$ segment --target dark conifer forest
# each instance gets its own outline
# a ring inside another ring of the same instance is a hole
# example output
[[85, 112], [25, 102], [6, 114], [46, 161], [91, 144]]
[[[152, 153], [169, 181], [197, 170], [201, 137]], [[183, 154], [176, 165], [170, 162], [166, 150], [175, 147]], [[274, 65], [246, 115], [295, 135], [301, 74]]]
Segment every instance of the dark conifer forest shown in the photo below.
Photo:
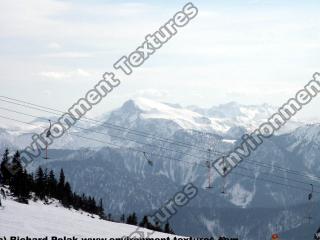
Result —
[[[9, 187], [11, 195], [20, 203], [28, 204], [29, 200], [40, 200], [46, 203], [53, 199], [57, 199], [65, 208], [73, 208], [76, 210], [82, 210], [86, 212], [100, 216], [103, 219], [111, 221], [115, 221], [111, 216], [111, 214], [105, 214], [102, 198], [98, 203], [94, 197], [83, 194], [79, 194], [73, 191], [70, 184], [66, 179], [63, 169], [60, 170], [59, 177], [56, 176], [53, 170], [44, 169], [40, 166], [36, 169], [35, 173], [29, 173], [23, 167], [20, 160], [20, 154], [18, 150], [11, 158], [7, 148], [2, 156], [2, 160], [0, 166], [0, 183]], [[134, 212], [126, 217], [124, 214], [120, 217], [120, 221], [127, 224], [134, 225], [150, 229], [156, 231], [174, 234], [174, 232], [168, 223], [161, 227], [159, 223], [153, 225], [148, 221], [148, 217], [144, 216], [141, 222], [138, 222], [138, 218]]]

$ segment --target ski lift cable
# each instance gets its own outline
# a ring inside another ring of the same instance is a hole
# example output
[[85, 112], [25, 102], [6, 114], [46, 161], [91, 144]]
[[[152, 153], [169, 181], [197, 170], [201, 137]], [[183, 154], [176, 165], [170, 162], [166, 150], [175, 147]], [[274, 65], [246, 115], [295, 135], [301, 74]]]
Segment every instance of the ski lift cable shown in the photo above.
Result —
[[[189, 143], [181, 142], [166, 138], [160, 137], [158, 137], [142, 131], [133, 130], [128, 128], [109, 123], [107, 123], [97, 120], [85, 117], [79, 121], [83, 121], [83, 119], [88, 120], [92, 122], [101, 123], [105, 125], [109, 125], [113, 126], [117, 128], [116, 130], [122, 131], [119, 129], [123, 129], [138, 133], [144, 134], [144, 136], [148, 138], [152, 138], [167, 142], [166, 140], [171, 141], [167, 143], [176, 144], [174, 145], [183, 144], [185, 148], [186, 147], [193, 147], [205, 153], [207, 152], [207, 150], [203, 148], [199, 148], [199, 146], [193, 145]], [[18, 104], [18, 103], [8, 101], [1, 99], [0, 100], [9, 103], [14, 104], [41, 111], [45, 111], [45, 112], [57, 115], [56, 111], [63, 114], [64, 112], [60, 110], [39, 105], [25, 101], [20, 100], [15, 98], [12, 98], [4, 96], [0, 96], [0, 98], [3, 98], [11, 100], [22, 103], [29, 104], [30, 106]], [[266, 165], [271, 166], [274, 168], [279, 168], [293, 172], [298, 172], [296, 171], [272, 164], [257, 162], [259, 161], [250, 160], [248, 161], [259, 163], [257, 164], [262, 164]], [[228, 153], [225, 153], [217, 151], [213, 151], [213, 153], [224, 155], [228, 155]], [[47, 111], [47, 109], [51, 110], [56, 112]], [[31, 107], [31, 106], [36, 106], [38, 108]], [[199, 131], [200, 132], [206, 134], [206, 133]], [[320, 177], [316, 177], [319, 178], [320, 180]]]
[[[258, 173], [268, 175], [281, 179], [289, 180], [290, 181], [299, 183], [304, 184], [310, 186], [310, 185], [315, 186], [320, 188], [320, 185], [314, 185], [307, 182], [301, 181], [294, 179], [281, 176], [277, 175], [267, 172], [265, 172], [263, 171]], [[252, 172], [254, 172], [254, 169], [247, 168], [242, 166], [237, 166], [237, 168]]]
[[[198, 156], [180, 151], [160, 146], [153, 144], [143, 142], [133, 139], [131, 139], [127, 137], [123, 137], [111, 134], [101, 132], [90, 129], [88, 129], [81, 127], [77, 126], [73, 126], [74, 128], [103, 135], [112, 137], [120, 139], [127, 141], [135, 142], [136, 143], [141, 144], [152, 147], [156, 147], [162, 150], [165, 150], [174, 152], [185, 155], [185, 156], [189, 156], [194, 158], [197, 159], [200, 157]], [[13, 110], [6, 108], [0, 107], [0, 109], [11, 112], [27, 116], [44, 120], [48, 120], [46, 118], [38, 116], [31, 114], [26, 113], [19, 111]], [[210, 160], [212, 159], [208, 159], [206, 160]]]
[[[307, 192], [311, 191], [308, 189], [299, 187], [292, 185], [287, 184], [278, 182], [268, 179], [260, 178], [259, 176], [259, 178], [241, 173], [235, 172], [235, 170], [232, 174], [241, 176], [252, 179], [252, 180], [256, 180], [260, 181], [267, 182], [280, 185], [292, 188], [298, 189], [303, 191]], [[314, 191], [314, 193], [320, 194], [320, 191]]]
[[[309, 191], [308, 189], [303, 188], [287, 184], [277, 182], [269, 179], [257, 178], [253, 177], [243, 174], [233, 171], [233, 173], [231, 174], [247, 177], [256, 180], [263, 181], [288, 187], [298, 189], [298, 190]], [[205, 165], [193, 162], [191, 162], [166, 156], [162, 156], [157, 154], [147, 152], [139, 149], [131, 148], [127, 148], [127, 150], [138, 152], [142, 153], [145, 152], [151, 155], [157, 156], [171, 160], [178, 161], [178, 162], [193, 165], [197, 165], [201, 167], [206, 167]], [[111, 145], [115, 147], [121, 147], [121, 146], [111, 143], [104, 141], [99, 140], [92, 138], [85, 137], [77, 134], [69, 133], [71, 135], [85, 139], [103, 143], [106, 144]], [[26, 124], [34, 126], [38, 126], [37, 125], [30, 123], [11, 118], [0, 115], [0, 117], [9, 120]], [[313, 192], [319, 194], [320, 192], [316, 191]]]
[[[73, 127], [82, 130], [91, 132], [104, 135], [109, 136], [127, 141], [130, 141], [135, 142], [139, 144], [141, 144], [152, 147], [156, 147], [162, 150], [165, 150], [174, 152], [185, 155], [185, 156], [189, 156], [194, 158], [198, 160], [199, 156], [197, 156], [179, 151], [172, 149], [171, 149], [148, 143], [142, 142], [128, 138], [126, 138], [110, 134], [108, 134], [100, 132], [93, 130], [91, 130], [84, 128], [76, 126]], [[46, 120], [47, 119], [39, 116], [38, 116], [17, 111], [1, 107], [0, 108], [0, 109], [16, 113], [27, 116], [44, 120]], [[210, 155], [209, 155], [207, 159], [206, 158], [207, 162], [211, 160], [211, 159]], [[50, 128], [50, 126], [48, 131], [49, 133]], [[211, 152], [212, 151], [210, 148], [210, 154]], [[205, 164], [208, 165], [208, 163]], [[240, 167], [239, 165], [238, 167]], [[307, 182], [306, 184], [308, 184]]]
[[[199, 146], [188, 143], [178, 141], [167, 138], [156, 136], [143, 131], [134, 130], [126, 127], [119, 126], [115, 124], [104, 122], [90, 118], [84, 116], [83, 118], [78, 121], [82, 121], [86, 120], [86, 122], [90, 121], [91, 122], [99, 123], [110, 128], [114, 128], [117, 130], [121, 131], [121, 129], [132, 133], [133, 134], [150, 138], [157, 139], [158, 141], [162, 141], [182, 146], [183, 147], [191, 147], [195, 149], [197, 149], [201, 151], [207, 151], [203, 148], [199, 147]], [[0, 96], [0, 98], [4, 98], [7, 99], [26, 104], [29, 104], [25, 105], [5, 100], [1, 99], [0, 100], [1, 101], [5, 102], [35, 109], [35, 110], [44, 111], [48, 112], [48, 113], [57, 115], [61, 114], [65, 114], [66, 112], [56, 109], [43, 106], [32, 103], [26, 101], [22, 101], [14, 98], [10, 98], [5, 96]], [[51, 110], [52, 111], [48, 111], [47, 109]]]
[[[250, 159], [246, 159], [245, 161], [247, 164], [251, 163], [251, 164], [267, 168], [272, 169], [276, 169], [274, 170], [285, 172], [290, 174], [302, 176], [302, 177], [318, 179], [320, 180], [320, 176], [318, 176], [307, 174], [303, 172], [286, 168], [279, 165], [262, 162]], [[226, 156], [229, 154], [227, 153], [226, 153], [222, 156]], [[220, 152], [215, 152], [218, 153]]]
[[[199, 159], [198, 158], [198, 156], [193, 156], [195, 155], [185, 153], [171, 149], [166, 148], [157, 146], [152, 144], [144, 143], [127, 138], [125, 138], [117, 136], [112, 136], [112, 135], [99, 132], [92, 130], [92, 132], [94, 132], [100, 134], [106, 135], [118, 138], [125, 140], [133, 141], [137, 143], [146, 145], [154, 147], [157, 147], [161, 149], [175, 152], [179, 153]], [[46, 121], [46, 118], [44, 118], [30, 114], [23, 113], [18, 111], [16, 111], [9, 109], [1, 107], [0, 108], [1, 109], [12, 112], [20, 114], [27, 116], [34, 117], [34, 118], [45, 119]], [[77, 128], [88, 131], [91, 131], [87, 129], [75, 126], [75, 128]], [[299, 175], [304, 176], [306, 175], [299, 174]], [[240, 167], [242, 166], [237, 166]], [[304, 183], [307, 184], [309, 183]], [[265, 167], [264, 165], [263, 167]], [[295, 173], [297, 173], [296, 171]], [[309, 175], [308, 177], [310, 177]]]
[[[204, 165], [200, 164], [201, 163], [187, 161], [171, 157], [159, 155], [159, 154], [152, 153], [139, 149], [130, 147], [125, 149], [141, 153], [145, 153], [144, 152], [157, 157], [165, 158], [171, 160], [182, 162], [184, 162], [191, 165], [196, 165], [204, 167]], [[104, 141], [93, 138], [91, 138], [80, 135], [73, 133], [68, 132], [69, 135], [71, 135], [85, 139], [94, 141], [98, 142], [119, 148], [123, 147], [122, 146], [115, 144], [111, 142]], [[34, 126], [40, 127], [44, 129], [48, 129], [46, 127], [38, 126], [38, 125], [23, 121], [15, 119], [0, 115], [0, 119], [1, 118], [17, 122], [29, 125]]]
[[[309, 175], [305, 174], [302, 174], [297, 171], [289, 169], [279, 166], [272, 164], [264, 163], [257, 161], [247, 159], [246, 162], [250, 162], [253, 164], [258, 164], [264, 167], [273, 168], [282, 171], [286, 171], [287, 173], [294, 174], [310, 178], [312, 177], [320, 179], [320, 177], [316, 176]], [[21, 104], [8, 101], [0, 99], [0, 101], [2, 101], [14, 104], [28, 108], [50, 113], [50, 114], [61, 115], [54, 112], [51, 112], [46, 110], [33, 107]], [[165, 142], [179, 146], [182, 146], [180, 144], [173, 141], [170, 142], [157, 139], [160, 141]], [[213, 153], [220, 154], [223, 156], [227, 155], [228, 154], [217, 151], [213, 151]], [[22, 101], [14, 99], [16, 101], [24, 102], [26, 101]], [[36, 106], [42, 107], [43, 106], [32, 104]], [[122, 131], [124, 130], [117, 129], [116, 130]], [[192, 156], [197, 158], [199, 157], [197, 156]], [[204, 152], [205, 151], [201, 151], [197, 150], [200, 152]], [[147, 136], [146, 136], [146, 138], [151, 138]], [[33, 103], [29, 103], [27, 104], [31, 104]], [[2, 96], [0, 96], [0, 97], [4, 97]]]
[[[195, 158], [195, 159], [199, 159], [199, 156], [197, 156], [179, 151], [167, 148], [152, 144], [148, 143], [146, 143], [131, 139], [114, 135], [104, 133], [76, 126], [74, 126], [74, 127], [82, 130], [96, 133], [121, 139], [123, 140], [136, 142], [136, 143], [152, 147], [156, 147], [162, 150], [165, 150], [174, 152]], [[48, 119], [42, 117], [18, 111], [13, 110], [6, 108], [0, 107], [0, 109], [6, 110], [7, 111], [12, 112], [31, 117], [46, 120]], [[297, 171], [292, 171], [294, 172], [288, 171], [287, 171], [283, 168], [282, 168], [278, 170], [283, 171], [285, 171], [284, 172], [301, 176], [310, 178], [312, 177], [317, 178], [316, 176], [308, 175], [306, 175]], [[262, 164], [254, 164], [256, 165], [268, 168], [270, 168], [264, 164], [260, 163]], [[251, 162], [248, 160], [247, 159], [245, 163], [247, 164], [248, 161]], [[210, 161], [212, 160], [210, 159], [209, 159], [203, 158]], [[250, 165], [250, 166], [255, 167], [255, 166]], [[212, 152], [212, 150], [210, 149], [211, 151], [209, 152]], [[208, 154], [208, 149], [207, 152]]]
[[257, 161], [252, 160], [248, 159], [246, 159], [246, 162], [249, 162], [262, 167], [270, 168], [275, 169], [280, 171], [284, 171], [291, 174], [294, 174], [310, 178], [315, 178], [320, 179], [320, 177], [319, 176], [311, 175], [306, 174], [300, 171], [288, 169], [289, 168], [285, 168], [278, 165], [274, 165]]
[[[104, 126], [110, 128], [120, 131], [129, 131], [136, 135], [168, 143], [179, 146], [192, 148], [197, 149], [197, 151], [206, 153], [208, 151], [197, 146], [187, 143], [176, 141], [166, 138], [161, 137], [157, 137], [154, 135], [149, 134], [145, 132], [134, 130], [116, 125], [115, 124], [107, 123], [89, 118], [84, 117], [79, 121], [85, 121], [85, 120], [93, 122], [100, 123]], [[19, 100], [14, 98], [10, 98], [5, 96], [0, 96], [0, 98], [3, 98], [15, 101], [15, 102], [8, 101], [1, 99], [0, 100], [1, 101], [9, 103], [14, 104], [28, 108], [37, 110], [45, 112], [52, 114], [59, 115], [64, 112], [56, 109], [50, 108], [24, 101]], [[274, 164], [263, 163], [258, 161], [252, 160], [247, 159], [246, 161], [255, 164], [259, 164], [264, 167], [274, 168], [280, 171], [284, 171], [288, 173], [298, 175], [309, 178], [313, 178], [312, 177], [320, 179], [320, 176], [314, 176], [301, 173], [301, 172], [282, 167]], [[224, 153], [214, 150], [213, 153], [220, 154], [225, 157], [229, 153]], [[17, 102], [26, 103], [32, 106], [16, 103]], [[44, 109], [48, 109], [57, 112], [52, 112]], [[31, 107], [35, 105], [37, 107]], [[192, 157], [198, 157], [197, 155]], [[176, 151], [175, 149], [171, 151]], [[59, 112], [60, 114], [55, 113]]]
[[[233, 172], [233, 174], [251, 178], [255, 180], [263, 181], [284, 186], [291, 187], [289, 188], [294, 188], [305, 191], [309, 191], [307, 189], [286, 184], [260, 178], [256, 178], [246, 175], [235, 172]], [[161, 157], [166, 158], [170, 160], [173, 160], [193, 165], [198, 165], [202, 167], [207, 167], [205, 166], [197, 163], [193, 163], [186, 161], [178, 159], [171, 158], [166, 156], [163, 156], [157, 154], [149, 153], [149, 154], [157, 156], [161, 156]], [[122, 147], [111, 143], [110, 143], [91, 138], [88, 138], [80, 135], [69, 133], [69, 134], [82, 138], [95, 141], [109, 144], [117, 147]], [[14, 121], [26, 124], [35, 126], [35, 124], [33, 124], [26, 122], [10, 118], [3, 116], [0, 115], [0, 117], [5, 119]], [[129, 150], [143, 153], [144, 151], [143, 151], [139, 149], [127, 148]], [[320, 192], [314, 191], [314, 193], [320, 193]]]
[[246, 160], [246, 162], [245, 163], [253, 167], [258, 167], [256, 166], [262, 167], [268, 169], [272, 169], [277, 171], [286, 173], [297, 176], [301, 177], [305, 179], [311, 180], [311, 181], [319, 183], [319, 181], [320, 177], [315, 175], [308, 174], [304, 172], [300, 172], [295, 170], [288, 170], [281, 168], [273, 168], [270, 166], [263, 165], [258, 163], [253, 163], [250, 161]]
[[[285, 179], [291, 181], [292, 181], [303, 184], [310, 184], [305, 182], [304, 182], [293, 179], [283, 177], [272, 174], [271, 173], [263, 172], [263, 174], [270, 175], [279, 178]], [[41, 119], [45, 119], [38, 116], [35, 116], [30, 114], [26, 114], [21, 112], [8, 109], [0, 107], [0, 109], [3, 109], [8, 111], [17, 113], [33, 117], [36, 117]], [[209, 169], [208, 181], [208, 188], [211, 188], [211, 179], [210, 181], [211, 175], [211, 169]], [[51, 134], [50, 130], [51, 128], [51, 122], [49, 119], [50, 125], [50, 126], [47, 133], [47, 137], [49, 137]], [[152, 161], [146, 157], [146, 152], [143, 152], [144, 156], [147, 160], [150, 165], [151, 165]], [[179, 152], [171, 149], [160, 147], [160, 149]], [[252, 171], [252, 169], [248, 169], [244, 167], [240, 166], [237, 166], [240, 168], [246, 170]], [[138, 143], [147, 145], [151, 146], [155, 146], [157, 145], [153, 145], [139, 142], [135, 141], [136, 142]], [[132, 140], [127, 138], [123, 138], [119, 137], [119, 138], [126, 140], [133, 141], [135, 140]], [[224, 184], [222, 192], [224, 192], [225, 186], [225, 179], [223, 184]], [[83, 130], [87, 130], [87, 129], [79, 127], [76, 127]], [[188, 154], [184, 154], [194, 157], [198, 157], [193, 155]], [[97, 132], [96, 133], [102, 134], [104, 133]], [[119, 136], [112, 136], [114, 137], [118, 137]], [[210, 154], [208, 158], [210, 159]], [[109, 134], [105, 134], [103, 135], [107, 135]], [[184, 152], [180, 152], [178, 153], [182, 153]], [[210, 151], [211, 153], [211, 148]], [[47, 154], [46, 157], [47, 159]]]

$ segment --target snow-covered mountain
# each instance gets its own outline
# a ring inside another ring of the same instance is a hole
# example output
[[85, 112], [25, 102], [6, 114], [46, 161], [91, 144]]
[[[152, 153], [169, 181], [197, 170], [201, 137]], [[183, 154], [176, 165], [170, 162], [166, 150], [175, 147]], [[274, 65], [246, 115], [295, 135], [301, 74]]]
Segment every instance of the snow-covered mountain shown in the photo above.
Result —
[[[252, 131], [265, 121], [277, 111], [276, 107], [265, 104], [259, 105], [242, 105], [235, 102], [232, 102], [207, 109], [193, 106], [182, 107], [176, 104], [163, 103], [148, 99], [142, 98], [138, 98], [128, 101], [120, 108], [110, 114], [107, 121], [117, 123], [123, 122], [123, 117], [125, 120], [128, 125], [132, 122], [132, 128], [138, 119], [145, 120], [163, 120], [171, 123], [182, 129], [191, 129], [200, 131], [217, 133], [222, 135], [231, 129], [237, 127], [241, 127], [248, 131]], [[293, 122], [291, 129], [302, 125], [304, 123], [298, 122]]]
[[[141, 215], [152, 212], [159, 208], [187, 183], [192, 181], [199, 189], [199, 194], [189, 205], [181, 210], [172, 220], [173, 230], [182, 235], [205, 236], [212, 234], [234, 236], [241, 236], [241, 239], [253, 240], [259, 235], [275, 232], [276, 226], [283, 232], [289, 232], [298, 229], [307, 229], [304, 221], [309, 204], [307, 197], [310, 187], [310, 182], [314, 183], [315, 189], [319, 190], [319, 178], [310, 178], [306, 176], [320, 176], [319, 157], [319, 138], [320, 126], [316, 124], [309, 125], [301, 122], [290, 121], [289, 126], [282, 132], [265, 141], [257, 150], [226, 178], [226, 194], [221, 194], [222, 180], [215, 171], [211, 177], [214, 188], [206, 191], [208, 175], [208, 169], [195, 164], [204, 164], [208, 155], [208, 147], [224, 153], [232, 150], [238, 143], [243, 133], [251, 131], [273, 114], [277, 110], [269, 105], [249, 106], [231, 103], [206, 109], [195, 107], [183, 107], [174, 104], [162, 103], [147, 99], [138, 98], [126, 102], [119, 108], [104, 115], [95, 126], [88, 126], [90, 130], [72, 129], [79, 135], [87, 137], [85, 139], [69, 134], [58, 140], [49, 150], [50, 160], [44, 161], [40, 156], [29, 168], [33, 169], [40, 164], [57, 171], [62, 167], [76, 192], [85, 192], [105, 200], [107, 211], [117, 215], [134, 211]], [[30, 141], [31, 132], [13, 136], [7, 128], [0, 137], [3, 146], [22, 146]], [[147, 152], [147, 157], [154, 162], [153, 168], [148, 164], [144, 155], [140, 152], [133, 149]], [[277, 166], [288, 169], [293, 172], [300, 171], [304, 176], [294, 175], [287, 171], [281, 171]], [[212, 153], [210, 157], [213, 161], [219, 155]], [[238, 219], [239, 221], [230, 223], [230, 219]], [[242, 218], [247, 220], [243, 226]], [[91, 141], [87, 138], [95, 139], [99, 141]], [[257, 161], [263, 164], [252, 164]], [[274, 184], [263, 180], [279, 183]]]
[[[82, 133], [88, 136], [97, 137], [101, 140], [114, 140], [109, 135], [129, 136], [124, 130], [129, 129], [139, 131], [144, 131], [158, 136], [170, 138], [179, 131], [183, 131], [204, 132], [218, 135], [227, 138], [235, 139], [240, 137], [245, 132], [251, 132], [256, 128], [275, 112], [276, 108], [267, 104], [246, 106], [232, 102], [207, 109], [193, 106], [183, 107], [177, 104], [164, 103], [144, 98], [137, 98], [126, 102], [119, 108], [104, 114], [99, 120], [101, 124], [88, 121], [79, 121], [76, 125], [70, 132], [77, 133]], [[30, 122], [32, 125], [15, 124], [14, 127], [0, 127], [0, 146], [10, 145], [22, 147], [30, 144], [31, 135], [35, 132], [40, 133], [48, 124], [46, 118], [36, 118]], [[55, 142], [54, 148], [70, 148], [74, 149], [82, 147], [98, 147], [104, 145], [97, 142], [89, 142], [67, 133], [64, 137]], [[301, 122], [291, 121], [282, 129], [280, 133], [285, 133], [290, 132], [300, 126], [305, 124]], [[59, 116], [47, 116], [48, 119], [55, 120]], [[123, 145], [123, 139], [116, 142]], [[123, 127], [120, 132], [117, 127], [117, 126]], [[91, 131], [85, 131], [82, 129], [88, 129]], [[92, 131], [100, 133], [93, 133]]]

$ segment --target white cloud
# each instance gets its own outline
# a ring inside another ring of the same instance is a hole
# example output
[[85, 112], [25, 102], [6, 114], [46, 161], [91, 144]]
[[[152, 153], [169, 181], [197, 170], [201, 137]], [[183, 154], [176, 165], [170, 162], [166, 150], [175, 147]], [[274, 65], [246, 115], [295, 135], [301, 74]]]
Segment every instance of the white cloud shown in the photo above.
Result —
[[50, 18], [55, 15], [67, 11], [69, 7], [69, 4], [58, 1], [46, 0], [30, 0], [26, 1], [22, 0], [17, 0], [13, 1], [1, 1], [0, 4], [1, 13], [0, 18], [0, 27], [1, 31], [0, 36], [5, 36], [9, 37], [18, 36], [33, 36], [42, 34], [43, 32], [50, 33], [53, 28], [57, 26], [55, 22]]
[[87, 58], [92, 57], [92, 55], [91, 53], [79, 52], [57, 52], [55, 53], [50, 53], [41, 55], [44, 57], [53, 58]]
[[94, 74], [88, 71], [86, 71], [82, 69], [75, 69], [77, 70], [69, 71], [45, 71], [38, 74], [41, 76], [50, 79], [65, 79], [81, 77], [89, 77], [94, 75]]
[[[276, 104], [304, 85], [318, 66], [320, 31], [319, 19], [312, 9], [277, 7], [255, 6], [254, 12], [239, 6], [226, 7], [212, 2], [208, 5], [203, 1], [194, 2], [199, 8], [199, 15], [187, 26], [179, 31], [167, 44], [148, 59], [144, 66], [138, 69], [127, 78], [131, 81], [123, 80], [118, 94], [126, 97], [134, 95], [164, 99], [174, 96], [172, 101], [187, 104], [209, 105], [228, 101], [233, 98], [238, 101], [269, 102]], [[68, 80], [69, 87], [80, 91], [67, 92], [64, 101], [69, 102], [77, 98], [78, 93], [85, 90], [91, 82], [83, 80], [80, 85], [76, 80], [80, 79], [85, 80], [98, 81], [102, 73], [112, 69], [112, 64], [121, 56], [135, 49], [144, 40], [144, 36], [155, 31], [179, 10], [178, 3], [166, 4], [152, 5], [148, 2], [136, 3], [101, 3], [101, 1], [87, 2], [47, 0], [15, 0], [13, 1], [0, 1], [0, 37], [4, 44], [0, 48], [5, 53], [0, 56], [0, 65], [2, 86], [5, 91], [15, 94], [12, 85], [27, 86], [31, 84], [41, 92], [46, 88], [61, 89], [61, 84]], [[48, 80], [62, 80], [52, 81], [47, 85]]]
[[[78, 4], [70, 2], [53, 0], [31, 0], [27, 1], [19, 0], [14, 1], [1, 1], [0, 4], [1, 13], [0, 18], [0, 36], [5, 37], [25, 37], [32, 38], [65, 41], [72, 40], [80, 41], [86, 39], [88, 39], [102, 42], [107, 39], [115, 41], [115, 35], [124, 39], [129, 39], [137, 35], [137, 28], [133, 27], [128, 27], [128, 24], [132, 26], [138, 26], [141, 31], [152, 26], [152, 12], [155, 8], [148, 4], [138, 3], [119, 3], [109, 4], [79, 3]], [[144, 15], [149, 15], [150, 21], [144, 21]]]
[[136, 92], [133, 96], [134, 97], [144, 97], [153, 99], [162, 100], [166, 99], [168, 96], [168, 92], [163, 90], [155, 89], [149, 88], [151, 89], [142, 89]]
[[48, 48], [51, 49], [58, 50], [62, 48], [62, 47], [59, 43], [55, 42], [52, 42], [48, 44]]

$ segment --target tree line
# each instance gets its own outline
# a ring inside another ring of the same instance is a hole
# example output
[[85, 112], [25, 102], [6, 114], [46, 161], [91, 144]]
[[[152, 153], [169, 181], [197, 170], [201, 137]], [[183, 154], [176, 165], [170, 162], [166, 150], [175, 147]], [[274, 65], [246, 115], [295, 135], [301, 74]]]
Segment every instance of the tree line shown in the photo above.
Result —
[[[23, 168], [20, 161], [20, 154], [18, 150], [10, 161], [9, 152], [7, 148], [3, 155], [0, 169], [2, 176], [2, 180], [3, 184], [8, 185], [13, 196], [16, 197], [18, 202], [27, 203], [32, 198], [39, 199], [46, 202], [51, 198], [59, 200], [63, 206], [68, 208], [72, 207], [77, 210], [80, 209], [89, 213], [99, 215], [100, 217], [104, 217], [104, 212], [101, 198], [98, 205], [94, 197], [88, 196], [84, 194], [80, 195], [72, 191], [71, 187], [69, 182], [65, 180], [65, 176], [62, 168], [60, 172], [59, 179], [57, 179], [52, 169], [48, 173], [48, 169], [43, 170], [41, 166], [36, 170], [35, 174], [29, 174], [26, 169]], [[11, 174], [10, 168], [14, 169], [15, 174]]]
[[[60, 174], [58, 180], [56, 177], [53, 170], [43, 169], [40, 165], [35, 172], [30, 174], [21, 164], [19, 151], [16, 151], [11, 159], [7, 148], [2, 156], [2, 160], [0, 166], [0, 184], [8, 185], [11, 193], [16, 199], [19, 202], [27, 204], [30, 199], [39, 199], [48, 203], [48, 199], [57, 199], [65, 208], [73, 208], [77, 210], [82, 210], [89, 213], [98, 215], [103, 219], [113, 221], [110, 212], [107, 216], [104, 212], [104, 209], [102, 199], [100, 199], [98, 205], [95, 198], [84, 194], [80, 195], [72, 191], [70, 183], [65, 180], [65, 175], [63, 169], [60, 170]], [[126, 217], [123, 213], [120, 218], [120, 222], [128, 224], [142, 227], [156, 231], [172, 234], [175, 234], [168, 222], [162, 228], [159, 223], [152, 224], [148, 221], [148, 217], [144, 216], [140, 223], [135, 212]], [[16, 174], [11, 174], [12, 171]]]
[[125, 221], [125, 215], [123, 214], [120, 219], [121, 222], [128, 224], [137, 226], [159, 232], [162, 232], [170, 234], [175, 234], [173, 230], [168, 222], [163, 226], [163, 228], [161, 227], [159, 222], [157, 222], [153, 224], [149, 222], [148, 216], [145, 215], [142, 219], [140, 223], [138, 223], [138, 219], [135, 212], [131, 214], [129, 214]]

